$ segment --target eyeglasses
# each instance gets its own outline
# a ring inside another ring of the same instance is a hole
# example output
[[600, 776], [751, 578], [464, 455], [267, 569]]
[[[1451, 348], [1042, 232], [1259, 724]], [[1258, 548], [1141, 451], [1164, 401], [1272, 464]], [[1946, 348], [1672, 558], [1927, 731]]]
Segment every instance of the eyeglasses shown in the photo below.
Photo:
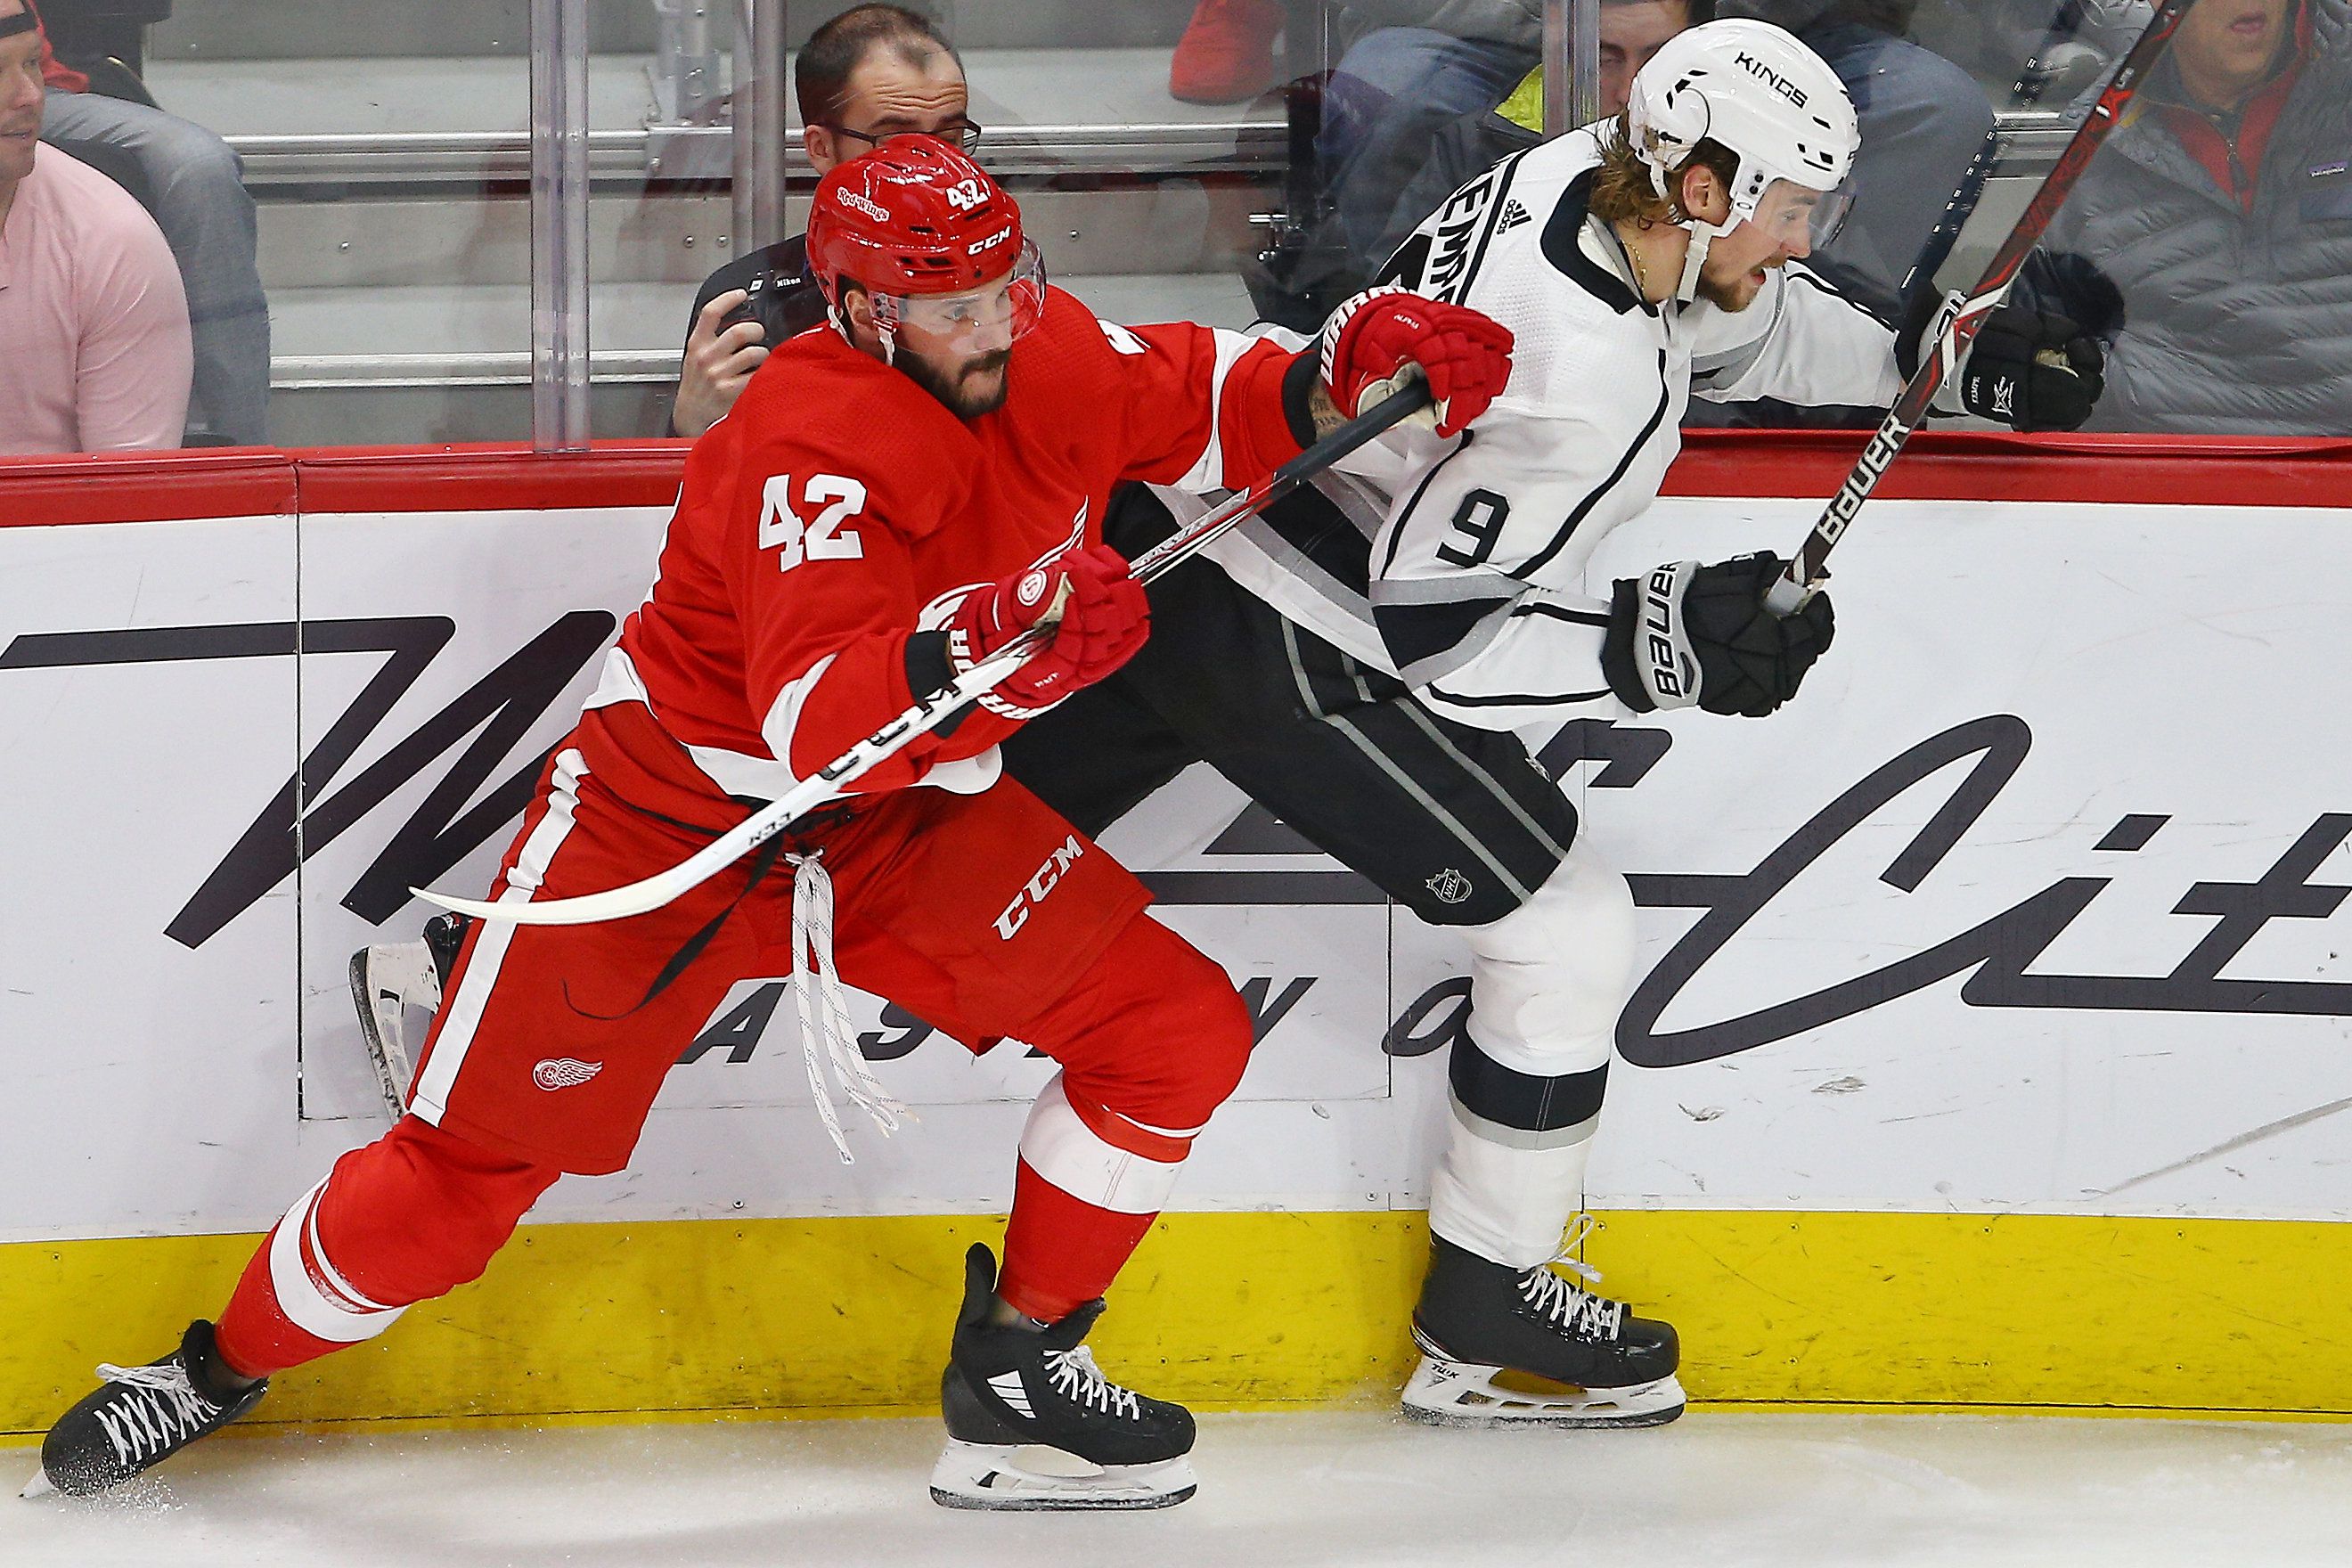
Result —
[[975, 153], [984, 129], [968, 118], [949, 122], [934, 131], [896, 130], [875, 133], [827, 122], [818, 122], [837, 136], [854, 138], [877, 147], [896, 137], [913, 134], [929, 134], [954, 144], [966, 154]]

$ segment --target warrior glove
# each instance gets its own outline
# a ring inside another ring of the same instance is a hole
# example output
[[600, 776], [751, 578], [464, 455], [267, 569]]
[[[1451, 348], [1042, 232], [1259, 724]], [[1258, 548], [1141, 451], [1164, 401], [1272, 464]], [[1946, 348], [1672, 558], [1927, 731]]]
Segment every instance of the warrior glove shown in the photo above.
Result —
[[1509, 329], [1474, 310], [1429, 300], [1393, 286], [1383, 286], [1353, 296], [1335, 308], [1320, 333], [1318, 352], [1322, 384], [1336, 407], [1348, 416], [1359, 416], [1412, 382], [1426, 379], [1432, 397], [1437, 435], [1453, 436], [1475, 421], [1506, 385], [1515, 338]]
[[1617, 580], [1601, 663], [1614, 694], [1638, 713], [1696, 704], [1711, 712], [1763, 718], [1794, 696], [1807, 670], [1832, 643], [1834, 616], [1827, 595], [1818, 594], [1785, 618], [1766, 608], [1763, 596], [1786, 566], [1782, 559], [1765, 552], [1709, 565], [1688, 562], [1661, 565], [1642, 577]]
[[948, 627], [947, 651], [950, 666], [959, 676], [1031, 628], [1058, 616], [1054, 637], [992, 692], [981, 698], [982, 707], [1005, 717], [1025, 720], [1112, 673], [1136, 653], [1148, 637], [1150, 611], [1143, 587], [1129, 575], [1127, 561], [1107, 545], [1095, 545], [971, 593], [957, 605]]
[[[1991, 312], [1979, 329], [1958, 374], [1948, 381], [1937, 405], [1947, 413], [1964, 412], [2010, 426], [2020, 432], [2075, 430], [2085, 423], [2104, 391], [2104, 350], [2082, 327], [2065, 316], [2040, 312], [2021, 306], [2004, 305]], [[1923, 353], [1939, 338], [1961, 299], [1957, 293], [1948, 299], [1923, 341]]]

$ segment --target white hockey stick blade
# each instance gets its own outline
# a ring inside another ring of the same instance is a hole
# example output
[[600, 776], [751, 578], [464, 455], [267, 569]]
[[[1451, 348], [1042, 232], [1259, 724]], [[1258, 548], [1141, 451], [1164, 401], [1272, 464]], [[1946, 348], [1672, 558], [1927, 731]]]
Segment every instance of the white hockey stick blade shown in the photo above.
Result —
[[[530, 925], [572, 925], [629, 918], [665, 906], [717, 874], [802, 816], [841, 795], [844, 787], [1015, 673], [1052, 635], [1051, 626], [1043, 623], [926, 698], [819, 772], [677, 866], [635, 883], [572, 899], [506, 902], [463, 900], [412, 887], [409, 891], [419, 900], [480, 920]], [[1427, 404], [1428, 387], [1419, 381], [1335, 430], [1253, 488], [1235, 496], [1130, 563], [1135, 581], [1148, 583], [1187, 559], [1212, 540]]]
[[805, 815], [838, 797], [847, 785], [898, 752], [908, 741], [936, 727], [975, 698], [992, 689], [1022, 667], [1044, 638], [1024, 637], [974, 666], [938, 692], [932, 693], [827, 766], [676, 866], [636, 882], [589, 895], [541, 901], [493, 902], [461, 899], [412, 887], [411, 893], [429, 903], [481, 920], [529, 925], [577, 925], [627, 918], [665, 906], [720, 872]]

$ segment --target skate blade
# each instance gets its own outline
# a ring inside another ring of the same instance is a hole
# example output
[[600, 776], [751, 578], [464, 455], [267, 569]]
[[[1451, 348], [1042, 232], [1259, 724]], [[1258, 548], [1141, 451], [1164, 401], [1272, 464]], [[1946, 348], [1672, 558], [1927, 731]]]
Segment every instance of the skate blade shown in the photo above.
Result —
[[398, 946], [376, 946], [353, 953], [349, 968], [349, 981], [361, 1025], [363, 1045], [375, 1075], [380, 1094], [393, 1121], [396, 1123], [405, 1112], [405, 1087], [414, 1078], [413, 1067], [405, 1044], [404, 1009], [413, 996], [420, 1005], [438, 1006], [438, 984], [428, 956], [420, 964]]
[[1172, 1506], [1193, 1496], [1198, 1481], [1186, 1457], [1144, 1465], [1097, 1467], [1095, 1475], [1059, 1474], [1020, 1462], [1021, 1446], [980, 1444], [950, 1439], [932, 1474], [929, 1492], [934, 1501], [950, 1509], [993, 1510], [1086, 1510], [1159, 1509]]
[[32, 1500], [54, 1494], [57, 1489], [47, 1476], [45, 1468], [37, 1468], [36, 1472], [21, 1490], [20, 1498]]
[[1402, 1412], [1410, 1418], [1429, 1425], [1470, 1428], [1533, 1426], [1565, 1428], [1646, 1427], [1669, 1424], [1684, 1413], [1687, 1398], [1675, 1375], [1621, 1388], [1583, 1388], [1554, 1384], [1541, 1390], [1507, 1386], [1496, 1381], [1507, 1368], [1456, 1362], [1425, 1354], [1402, 1394]]

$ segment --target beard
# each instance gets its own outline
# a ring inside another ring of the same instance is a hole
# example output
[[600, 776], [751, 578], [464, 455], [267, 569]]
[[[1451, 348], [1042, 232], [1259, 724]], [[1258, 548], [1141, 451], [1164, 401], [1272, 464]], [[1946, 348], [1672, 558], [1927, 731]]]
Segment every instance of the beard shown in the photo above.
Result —
[[896, 356], [896, 365], [961, 419], [971, 420], [1002, 408], [1009, 394], [1010, 349], [1003, 349], [966, 360], [949, 370], [921, 356], [902, 351]]
[[1761, 286], [1753, 280], [1748, 271], [1743, 271], [1727, 279], [1720, 279], [1703, 270], [1696, 289], [1697, 297], [1729, 313], [1737, 313], [1748, 308], [1761, 292]]

